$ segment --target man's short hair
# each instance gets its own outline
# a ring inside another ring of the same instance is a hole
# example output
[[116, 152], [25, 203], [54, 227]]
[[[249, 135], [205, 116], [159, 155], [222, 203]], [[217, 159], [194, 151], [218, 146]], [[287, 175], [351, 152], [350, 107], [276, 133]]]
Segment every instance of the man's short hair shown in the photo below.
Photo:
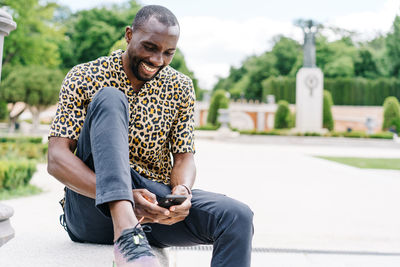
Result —
[[140, 9], [136, 15], [132, 24], [132, 27], [134, 31], [142, 26], [152, 17], [156, 18], [158, 21], [164, 25], [168, 26], [172, 26], [179, 25], [178, 21], [174, 14], [168, 9], [162, 6], [158, 5], [147, 5]]

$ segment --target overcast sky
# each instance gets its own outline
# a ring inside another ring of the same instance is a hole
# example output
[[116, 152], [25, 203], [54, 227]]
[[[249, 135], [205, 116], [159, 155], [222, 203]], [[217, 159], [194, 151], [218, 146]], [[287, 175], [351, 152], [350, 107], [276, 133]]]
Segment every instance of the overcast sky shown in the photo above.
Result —
[[[300, 29], [293, 26], [293, 21], [298, 18], [313, 19], [326, 25], [336, 26], [359, 32], [361, 40], [371, 38], [379, 33], [387, 33], [390, 28], [396, 14], [400, 14], [400, 0], [277, 0], [204, 0], [200, 1], [180, 0], [141, 0], [137, 2], [145, 5], [152, 4], [162, 5], [170, 9], [177, 17], [181, 26], [181, 36], [178, 45], [184, 54], [188, 65], [200, 82], [200, 86], [206, 89], [211, 89], [219, 76], [227, 76], [231, 65], [238, 66], [248, 56], [261, 53], [271, 48], [271, 39], [276, 35], [281, 34], [302, 41], [302, 33]], [[112, 3], [121, 3], [125, 0], [58, 0], [58, 3], [68, 6], [74, 11]]]

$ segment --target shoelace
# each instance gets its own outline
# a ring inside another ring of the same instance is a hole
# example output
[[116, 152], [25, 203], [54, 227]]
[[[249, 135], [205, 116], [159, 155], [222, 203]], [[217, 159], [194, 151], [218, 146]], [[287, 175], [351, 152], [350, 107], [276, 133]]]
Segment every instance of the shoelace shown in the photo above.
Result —
[[141, 227], [139, 222], [135, 227], [129, 230], [119, 237], [116, 243], [121, 252], [124, 256], [129, 261], [139, 258], [143, 256], [155, 256], [152, 252], [149, 244], [145, 236], [144, 232], [149, 232], [152, 230], [150, 226], [146, 225]]

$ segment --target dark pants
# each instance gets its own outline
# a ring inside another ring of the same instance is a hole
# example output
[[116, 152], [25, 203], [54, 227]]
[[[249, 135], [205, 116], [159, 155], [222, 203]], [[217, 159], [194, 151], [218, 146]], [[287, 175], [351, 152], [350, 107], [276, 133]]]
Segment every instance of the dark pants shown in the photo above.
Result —
[[[65, 216], [68, 233], [73, 241], [106, 244], [113, 244], [113, 228], [108, 207], [108, 202], [118, 200], [130, 200], [134, 206], [132, 195], [132, 188], [145, 188], [160, 197], [172, 192], [169, 186], [146, 179], [130, 168], [129, 163], [128, 139], [129, 105], [124, 94], [115, 88], [105, 88], [96, 94], [89, 106], [84, 125], [78, 141], [77, 151], [76, 155], [96, 173], [96, 200], [81, 195], [71, 190], [66, 189]], [[251, 245], [253, 233], [253, 214], [247, 205], [223, 195], [194, 189], [193, 191], [192, 206], [189, 214], [184, 221], [171, 225], [151, 224], [152, 230], [147, 236], [150, 243], [158, 247], [179, 246], [191, 246], [201, 244], [213, 244], [213, 256], [211, 266], [218, 266], [243, 267], [250, 266], [251, 250]]]

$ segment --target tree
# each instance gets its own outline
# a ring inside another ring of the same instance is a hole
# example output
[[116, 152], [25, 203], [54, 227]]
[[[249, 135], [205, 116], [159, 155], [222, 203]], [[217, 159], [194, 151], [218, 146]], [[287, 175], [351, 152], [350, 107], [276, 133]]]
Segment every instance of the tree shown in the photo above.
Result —
[[17, 29], [10, 34], [5, 40], [4, 47], [4, 57], [3, 66], [6, 71], [4, 77], [9, 73], [13, 66], [26, 65], [39, 65], [53, 68], [58, 67], [61, 61], [57, 45], [57, 41], [63, 38], [63, 32], [53, 20], [52, 20], [57, 4], [53, 3], [44, 3], [38, 0], [0, 0], [0, 4], [8, 7], [8, 10], [12, 15], [17, 24]]
[[390, 74], [396, 77], [400, 78], [400, 24], [400, 16], [397, 15], [393, 23], [392, 28], [392, 32], [388, 34], [386, 40], [387, 54], [390, 59]]
[[93, 60], [101, 56], [107, 55], [111, 47], [124, 36], [125, 31], [125, 27], [131, 24], [140, 6], [136, 1], [131, 0], [130, 2], [120, 5], [115, 5], [111, 7], [94, 8], [89, 10], [85, 10], [79, 11], [68, 18], [65, 22], [67, 28], [65, 38], [59, 45], [64, 68], [70, 68], [77, 64]]
[[278, 107], [276, 113], [275, 112], [274, 127], [276, 129], [280, 129], [289, 128], [291, 124], [291, 113], [289, 108], [289, 104], [288, 102], [284, 100], [280, 100], [278, 103]]
[[391, 128], [395, 128], [395, 129], [398, 133], [400, 130], [400, 106], [399, 102], [397, 98], [393, 96], [390, 96], [385, 99], [383, 107], [384, 109], [384, 116], [383, 127], [382, 125], [383, 130], [387, 130]]
[[[14, 108], [17, 102], [24, 102], [31, 112], [32, 113], [33, 129], [36, 130], [39, 124], [39, 117], [40, 113], [51, 105], [57, 102], [58, 99], [59, 89], [64, 76], [58, 69], [52, 69], [42, 66], [35, 66], [31, 66], [19, 67], [7, 76], [7, 78], [1, 83], [0, 90], [0, 97], [8, 102], [12, 104], [12, 108]], [[10, 118], [11, 128], [10, 126], [10, 131], [15, 130], [15, 124], [19, 116], [24, 110]]]
[[246, 99], [250, 99], [262, 101], [262, 81], [270, 77], [270, 76], [274, 76], [278, 74], [278, 71], [274, 68], [276, 60], [275, 56], [269, 52], [268, 52], [258, 57], [252, 57], [248, 59], [245, 63], [245, 67], [249, 76], [250, 84], [245, 88], [244, 92]]
[[355, 62], [354, 63], [354, 70], [355, 76], [359, 76], [369, 78], [375, 78], [379, 75], [377, 66], [372, 54], [367, 48], [362, 48], [358, 50], [358, 56]]
[[323, 93], [323, 127], [331, 131], [334, 129], [334, 122], [332, 114], [331, 107], [333, 106], [333, 102], [332, 97], [330, 92], [326, 90], [324, 90]]
[[274, 67], [276, 68], [280, 75], [284, 76], [288, 75], [293, 67], [297, 60], [298, 54], [301, 53], [301, 48], [299, 43], [293, 39], [282, 36], [278, 36], [275, 41], [274, 45], [271, 52], [275, 57], [276, 59]]
[[228, 108], [229, 104], [229, 99], [227, 96], [227, 92], [223, 90], [218, 90], [216, 91], [215, 91], [212, 97], [208, 111], [207, 122], [213, 125], [218, 125], [218, 110], [222, 108]]

